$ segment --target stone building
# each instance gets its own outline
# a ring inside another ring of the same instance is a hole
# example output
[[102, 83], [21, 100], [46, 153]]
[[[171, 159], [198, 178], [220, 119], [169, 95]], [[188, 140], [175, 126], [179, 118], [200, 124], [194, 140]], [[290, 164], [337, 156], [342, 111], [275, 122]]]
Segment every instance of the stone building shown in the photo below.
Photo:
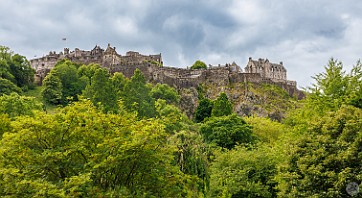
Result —
[[69, 48], [64, 48], [64, 51], [59, 53], [51, 52], [47, 55], [40, 58], [30, 60], [30, 64], [36, 71], [52, 69], [58, 61], [64, 59], [68, 59], [74, 62], [82, 64], [87, 64], [94, 63], [99, 64], [107, 68], [111, 68], [115, 65], [130, 65], [139, 64], [143, 62], [152, 62], [156, 64], [163, 65], [161, 54], [153, 55], [142, 55], [137, 52], [128, 51], [124, 57], [116, 52], [116, 48], [109, 44], [105, 50], [97, 45], [90, 51], [81, 50], [76, 47], [74, 51], [70, 51]]
[[300, 92], [296, 87], [296, 81], [287, 80], [287, 71], [281, 62], [278, 64], [272, 63], [267, 59], [252, 60], [250, 56], [249, 61], [245, 67], [245, 73], [235, 62], [215, 66], [211, 65], [206, 69], [199, 69], [193, 70], [186, 68], [164, 67], [161, 54], [153, 55], [143, 55], [138, 52], [129, 51], [123, 56], [117, 53], [115, 47], [111, 47], [109, 43], [106, 50], [97, 45], [90, 51], [79, 50], [77, 47], [73, 52], [66, 48], [59, 54], [50, 51], [49, 55], [36, 59], [30, 60], [31, 65], [37, 72], [37, 78], [40, 82], [44, 78], [46, 74], [58, 61], [66, 58], [74, 62], [84, 64], [96, 63], [108, 69], [111, 73], [120, 72], [130, 79], [137, 68], [141, 70], [147, 80], [150, 82], [167, 84], [178, 89], [193, 87], [197, 87], [201, 84], [211, 84], [220, 87], [226, 87], [232, 83], [246, 83], [248, 82], [273, 84], [285, 89], [291, 96]]
[[281, 80], [287, 80], [287, 71], [283, 65], [283, 61], [278, 64], [269, 62], [269, 60], [267, 59], [263, 59], [259, 58], [258, 60], [254, 60], [250, 57], [249, 56], [249, 60], [245, 68], [245, 73], [258, 73], [260, 74], [262, 78], [276, 79]]

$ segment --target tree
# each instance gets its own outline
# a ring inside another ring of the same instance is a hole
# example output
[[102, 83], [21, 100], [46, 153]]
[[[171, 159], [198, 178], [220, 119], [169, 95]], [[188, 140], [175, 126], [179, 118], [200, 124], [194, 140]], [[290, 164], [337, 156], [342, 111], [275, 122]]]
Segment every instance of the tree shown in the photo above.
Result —
[[16, 81], [17, 86], [18, 86], [26, 90], [34, 87], [34, 79], [35, 71], [31, 66], [27, 59], [25, 57], [18, 54], [15, 54], [12, 58], [10, 64], [9, 62], [10, 70]]
[[116, 91], [118, 98], [122, 96], [123, 95], [123, 91], [126, 84], [127, 84], [128, 80], [123, 74], [119, 72], [115, 72], [111, 78], [111, 81]]
[[78, 73], [79, 77], [83, 77], [83, 76], [87, 77], [89, 83], [91, 83], [91, 79], [94, 75], [97, 69], [101, 68], [102, 67], [98, 64], [91, 64], [87, 65], [83, 65], [78, 68]]
[[34, 83], [34, 78], [35, 70], [31, 68], [30, 64], [25, 57], [18, 54], [14, 54], [9, 48], [4, 46], [0, 46], [0, 77], [9, 80], [18, 86], [25, 90], [34, 86], [33, 81]]
[[219, 97], [214, 101], [212, 110], [211, 115], [214, 116], [223, 116], [230, 115], [232, 112], [232, 105], [230, 101], [229, 101], [227, 96], [224, 91], [221, 93], [220, 93]]
[[167, 142], [168, 137], [163, 128], [162, 123], [155, 119], [139, 120], [132, 114], [125, 113], [121, 116], [112, 114], [105, 114], [95, 108], [90, 101], [82, 101], [73, 103], [54, 114], [47, 114], [40, 112], [33, 117], [24, 117], [13, 121], [11, 131], [5, 132], [0, 143], [0, 196], [31, 197], [113, 197], [117, 196], [126, 197], [185, 197], [198, 195], [192, 188], [196, 185], [191, 176], [181, 172], [178, 165], [174, 164], [174, 154], [178, 150]]
[[124, 103], [125, 108], [129, 111], [137, 112], [138, 117], [141, 118], [147, 118], [154, 117], [156, 112], [155, 109], [154, 100], [150, 95], [151, 88], [150, 87], [146, 85], [146, 81], [143, 74], [142, 73], [139, 69], [136, 69], [133, 76], [132, 77], [126, 84], [124, 88], [124, 93], [122, 98]]
[[309, 121], [309, 128], [307, 129], [296, 126], [297, 132], [302, 134], [300, 139], [294, 144], [294, 148], [290, 151], [287, 166], [282, 167], [280, 175], [279, 188], [281, 192], [279, 196], [304, 197], [349, 197], [345, 189], [349, 183], [354, 182], [361, 185], [362, 179], [362, 170], [360, 163], [362, 160], [361, 150], [362, 146], [362, 110], [352, 106], [343, 105], [335, 112], [332, 111], [317, 119]]
[[177, 105], [180, 101], [180, 96], [174, 88], [172, 88], [166, 84], [163, 84], [157, 83], [152, 89], [150, 93], [151, 95], [155, 100], [160, 99], [165, 99], [168, 104], [172, 104]]
[[233, 149], [229, 151], [223, 152], [218, 151], [214, 152], [215, 158], [211, 164], [210, 171], [210, 188], [209, 197], [277, 197], [277, 191], [276, 187], [277, 183], [274, 178], [277, 173], [277, 161], [268, 147], [261, 145], [257, 148], [252, 149], [240, 146], [237, 146]]
[[[78, 97], [87, 84], [87, 80], [84, 78], [78, 76], [77, 69], [78, 65], [68, 60], [60, 60], [55, 66], [49, 73], [48, 75], [54, 75], [50, 78], [45, 78], [44, 81], [45, 89], [47, 92], [46, 101], [50, 102], [54, 104], [62, 104], [64, 105], [68, 103], [69, 99], [76, 101], [78, 100]], [[60, 80], [61, 86], [57, 85], [58, 83], [58, 79]], [[51, 81], [55, 79], [55, 82], [45, 82], [47, 81]], [[58, 94], [60, 88], [61, 95]], [[54, 93], [53, 93], [49, 90], [54, 90]], [[59, 101], [59, 95], [61, 98]]]
[[254, 139], [252, 132], [251, 126], [246, 123], [242, 118], [235, 114], [230, 114], [232, 115], [217, 117], [212, 117], [202, 124], [200, 128], [200, 132], [207, 143], [214, 143], [218, 146], [228, 149], [232, 149], [235, 145], [239, 144], [248, 143], [253, 143]]
[[14, 92], [9, 95], [6, 95], [0, 96], [0, 113], [2, 114], [6, 114], [10, 117], [14, 117], [23, 115], [27, 115], [31, 116], [34, 115], [33, 112], [35, 110], [42, 110], [42, 105], [36, 101], [34, 97], [21, 96]]
[[101, 107], [101, 110], [102, 108], [104, 112], [117, 112], [118, 108], [118, 96], [114, 86], [113, 86], [108, 70], [107, 70], [103, 68], [97, 68], [90, 82], [85, 89], [83, 94], [92, 101], [95, 106]]
[[203, 62], [199, 60], [195, 61], [195, 62], [191, 67], [191, 69], [207, 69], [207, 65]]
[[199, 104], [195, 111], [195, 121], [199, 123], [200, 122], [202, 122], [207, 118], [211, 117], [212, 107], [213, 109], [213, 103], [210, 99], [206, 98], [202, 98], [199, 100]]
[[56, 72], [54, 71], [55, 72], [50, 72], [45, 78], [43, 81], [44, 88], [41, 93], [43, 98], [45, 101], [46, 102], [53, 104], [61, 104], [62, 102], [62, 85], [61, 81], [58, 76]]
[[0, 79], [0, 95], [4, 94], [8, 94], [7, 95], [13, 92], [20, 93], [23, 91], [13, 83], [7, 79], [1, 78]]

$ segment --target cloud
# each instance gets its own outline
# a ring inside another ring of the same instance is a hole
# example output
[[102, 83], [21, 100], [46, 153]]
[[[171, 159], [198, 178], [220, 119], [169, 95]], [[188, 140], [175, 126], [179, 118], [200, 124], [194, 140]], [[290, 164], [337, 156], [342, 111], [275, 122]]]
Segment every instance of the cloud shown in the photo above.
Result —
[[105, 0], [73, 1], [69, 0], [57, 1], [38, 0], [10, 1], [0, 0], [0, 44], [8, 46], [14, 51], [31, 58], [35, 55], [41, 56], [50, 51], [61, 51], [65, 44], [60, 38], [67, 37], [67, 46], [71, 48], [79, 48], [89, 50], [96, 44], [106, 47], [108, 42], [117, 47], [117, 51], [122, 54], [129, 50], [139, 51], [143, 53], [162, 53], [165, 64], [175, 66], [185, 67], [191, 65], [194, 61], [199, 59], [204, 61], [208, 64], [222, 64], [235, 61], [242, 67], [246, 64], [248, 57], [259, 58], [267, 58], [273, 62], [283, 61], [288, 70], [289, 78], [297, 81], [302, 86], [310, 85], [312, 81], [310, 77], [322, 71], [329, 58], [334, 57], [342, 61], [347, 65], [352, 65], [359, 59], [362, 46], [361, 31], [362, 19], [360, 12], [362, 5], [358, 0], [350, 0], [335, 2], [324, 0], [281, 1], [273, 0], [268, 1], [256, 0], [232, 0], [228, 1], [216, 0], [183, 1], [173, 0], [126, 0], [122, 1], [112, 0]]

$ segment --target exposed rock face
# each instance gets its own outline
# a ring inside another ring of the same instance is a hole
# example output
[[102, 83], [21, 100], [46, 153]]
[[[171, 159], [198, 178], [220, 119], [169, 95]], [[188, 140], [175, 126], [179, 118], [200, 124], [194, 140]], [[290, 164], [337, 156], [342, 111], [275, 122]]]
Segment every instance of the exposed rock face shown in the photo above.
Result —
[[214, 99], [221, 92], [226, 92], [234, 105], [234, 111], [241, 115], [247, 115], [256, 114], [264, 117], [268, 116], [278, 118], [280, 110], [276, 108], [266, 109], [263, 104], [269, 102], [265, 93], [258, 93], [250, 90], [249, 84], [260, 85], [266, 84], [278, 86], [290, 96], [295, 97], [299, 99], [304, 97], [304, 93], [297, 89], [295, 81], [287, 80], [287, 71], [281, 61], [280, 64], [270, 63], [268, 59], [253, 60], [250, 57], [243, 73], [241, 68], [235, 63], [215, 66], [209, 65], [209, 69], [199, 69], [195, 70], [171, 67], [163, 67], [161, 54], [155, 55], [142, 55], [137, 52], [127, 52], [125, 56], [121, 56], [116, 52], [115, 47], [108, 46], [106, 50], [96, 46], [90, 51], [79, 50], [78, 48], [70, 52], [68, 48], [64, 48], [64, 53], [59, 53], [51, 52], [45, 57], [30, 60], [32, 67], [37, 70], [37, 76], [38, 80], [42, 80], [50, 69], [59, 61], [66, 58], [74, 62], [83, 64], [96, 63], [108, 69], [111, 73], [120, 72], [129, 78], [133, 76], [135, 70], [139, 68], [149, 82], [167, 84], [177, 89], [183, 97], [180, 105], [191, 118], [198, 102], [198, 98], [196, 88], [203, 84], [208, 88], [207, 97]]

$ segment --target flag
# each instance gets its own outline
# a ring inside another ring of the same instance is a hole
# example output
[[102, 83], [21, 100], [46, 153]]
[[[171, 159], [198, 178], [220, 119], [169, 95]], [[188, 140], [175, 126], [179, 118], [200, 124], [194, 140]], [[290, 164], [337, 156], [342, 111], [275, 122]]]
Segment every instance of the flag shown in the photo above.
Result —
[[62, 38], [63, 41], [66, 41], [66, 38]]

